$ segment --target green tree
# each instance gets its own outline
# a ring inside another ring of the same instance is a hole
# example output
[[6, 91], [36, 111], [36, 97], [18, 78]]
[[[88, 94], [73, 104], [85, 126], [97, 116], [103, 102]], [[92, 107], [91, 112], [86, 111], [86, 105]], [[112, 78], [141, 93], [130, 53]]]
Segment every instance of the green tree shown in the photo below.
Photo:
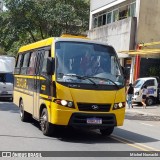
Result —
[[54, 36], [59, 36], [63, 33], [78, 34], [82, 33], [88, 30], [89, 16], [89, 1], [83, 0], [4, 0], [7, 10], [0, 14], [0, 35], [1, 37], [0, 42], [0, 46], [2, 46], [6, 52], [11, 54], [15, 54], [20, 46], [26, 44], [40, 40], [46, 38]]

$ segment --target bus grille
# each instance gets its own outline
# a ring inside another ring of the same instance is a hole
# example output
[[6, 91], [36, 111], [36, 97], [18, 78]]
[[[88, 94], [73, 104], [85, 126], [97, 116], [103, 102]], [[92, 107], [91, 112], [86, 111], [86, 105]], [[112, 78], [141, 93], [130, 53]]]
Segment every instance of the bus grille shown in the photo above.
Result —
[[109, 112], [111, 107], [111, 104], [97, 104], [83, 103], [79, 103], [77, 104], [78, 106], [79, 111], [86, 111], [101, 112]]
[[74, 113], [71, 118], [69, 124], [73, 126], [87, 126], [90, 124], [87, 124], [87, 118], [94, 118], [92, 117], [100, 118], [102, 119], [102, 123], [101, 126], [116, 126], [116, 122], [115, 115], [111, 114], [105, 114], [107, 115], [101, 114], [88, 114], [78, 113]]

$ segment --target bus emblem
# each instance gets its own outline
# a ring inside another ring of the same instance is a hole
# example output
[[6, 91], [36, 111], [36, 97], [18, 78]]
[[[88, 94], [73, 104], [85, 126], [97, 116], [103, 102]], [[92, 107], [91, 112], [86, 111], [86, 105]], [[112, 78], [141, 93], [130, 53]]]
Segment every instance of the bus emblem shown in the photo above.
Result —
[[98, 110], [99, 108], [99, 106], [95, 105], [93, 105], [91, 106], [93, 110]]

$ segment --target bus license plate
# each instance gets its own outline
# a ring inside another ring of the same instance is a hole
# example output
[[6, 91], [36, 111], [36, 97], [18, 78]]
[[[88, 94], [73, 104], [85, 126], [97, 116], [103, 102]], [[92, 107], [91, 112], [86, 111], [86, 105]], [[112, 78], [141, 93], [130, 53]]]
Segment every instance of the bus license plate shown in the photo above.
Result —
[[102, 124], [102, 119], [100, 118], [87, 118], [87, 124]]

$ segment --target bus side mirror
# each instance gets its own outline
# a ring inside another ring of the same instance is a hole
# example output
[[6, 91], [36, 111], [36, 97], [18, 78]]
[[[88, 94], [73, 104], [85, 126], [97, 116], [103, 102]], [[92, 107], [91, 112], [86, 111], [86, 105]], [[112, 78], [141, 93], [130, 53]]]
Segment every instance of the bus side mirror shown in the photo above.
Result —
[[53, 75], [55, 70], [55, 59], [50, 57], [48, 57], [47, 60], [47, 66], [46, 67], [48, 76], [49, 75]]
[[122, 72], [124, 76], [125, 80], [127, 76], [127, 72], [125, 67], [121, 66]]

